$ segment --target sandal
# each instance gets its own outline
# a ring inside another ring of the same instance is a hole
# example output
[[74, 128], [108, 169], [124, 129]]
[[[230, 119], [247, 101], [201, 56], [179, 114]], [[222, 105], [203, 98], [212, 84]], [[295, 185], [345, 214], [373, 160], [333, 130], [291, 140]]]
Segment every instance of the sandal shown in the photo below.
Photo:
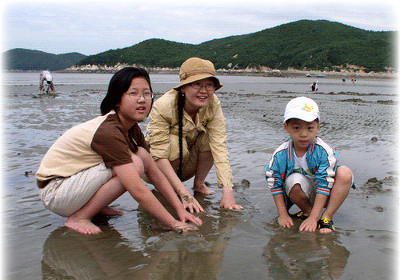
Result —
[[325, 228], [332, 230], [333, 233], [335, 230], [335, 228], [332, 220], [330, 221], [326, 218], [322, 219], [321, 218], [318, 222], [318, 230]]
[[299, 211], [298, 213], [294, 214], [289, 214], [289, 216], [293, 218], [297, 218], [303, 220], [305, 220], [309, 217], [305, 215], [304, 215], [303, 211]]

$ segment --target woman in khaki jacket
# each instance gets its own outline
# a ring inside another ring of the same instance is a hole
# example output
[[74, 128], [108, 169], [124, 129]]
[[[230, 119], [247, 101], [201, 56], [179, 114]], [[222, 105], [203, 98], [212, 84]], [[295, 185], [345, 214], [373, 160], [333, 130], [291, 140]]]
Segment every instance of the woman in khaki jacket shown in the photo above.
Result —
[[182, 183], [194, 176], [193, 190], [207, 195], [213, 193], [205, 184], [205, 179], [214, 164], [219, 186], [223, 191], [220, 207], [230, 209], [243, 209], [240, 205], [236, 204], [233, 192], [233, 181], [226, 141], [225, 122], [220, 103], [214, 92], [223, 86], [216, 77], [215, 69], [213, 63], [193, 56], [183, 63], [180, 70], [180, 84], [160, 97], [154, 104], [150, 114], [150, 121], [147, 127], [147, 134], [146, 139], [150, 147], [151, 154], [160, 168], [182, 200], [186, 208], [189, 208], [190, 212], [201, 212], [205, 211]]

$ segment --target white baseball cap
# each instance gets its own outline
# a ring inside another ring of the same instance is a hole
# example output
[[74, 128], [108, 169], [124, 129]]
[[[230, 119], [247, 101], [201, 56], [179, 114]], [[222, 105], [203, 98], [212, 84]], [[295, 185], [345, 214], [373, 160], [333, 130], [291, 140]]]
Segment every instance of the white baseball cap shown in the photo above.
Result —
[[318, 106], [312, 99], [305, 97], [298, 97], [289, 101], [289, 102], [286, 106], [285, 112], [284, 115], [284, 123], [288, 120], [293, 118], [302, 120], [307, 122], [311, 122], [317, 119], [320, 120], [320, 114]]
[[49, 74], [48, 73], [45, 77], [47, 82], [48, 81], [51, 82], [52, 80], [52, 76]]

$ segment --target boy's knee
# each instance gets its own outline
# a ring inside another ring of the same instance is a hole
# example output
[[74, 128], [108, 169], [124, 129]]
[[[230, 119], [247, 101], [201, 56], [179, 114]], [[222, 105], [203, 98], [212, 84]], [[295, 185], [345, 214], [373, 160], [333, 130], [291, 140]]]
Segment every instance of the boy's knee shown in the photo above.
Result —
[[338, 181], [342, 182], [342, 184], [349, 185], [350, 187], [353, 181], [353, 174], [350, 168], [349, 168], [345, 166], [339, 166], [337, 169], [335, 180]]
[[297, 183], [292, 186], [290, 190], [288, 196], [289, 194], [289, 198], [291, 198], [298, 197], [299, 195], [304, 193], [302, 189], [300, 184], [298, 183]]

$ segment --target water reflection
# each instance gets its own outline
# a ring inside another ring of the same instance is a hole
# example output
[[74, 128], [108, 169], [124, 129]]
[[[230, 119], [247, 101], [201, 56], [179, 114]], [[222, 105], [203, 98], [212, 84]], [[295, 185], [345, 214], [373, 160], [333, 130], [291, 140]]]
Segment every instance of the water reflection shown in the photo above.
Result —
[[108, 228], [102, 235], [94, 236], [87, 236], [72, 232], [64, 227], [57, 229], [50, 234], [43, 247], [42, 270], [42, 279], [115, 279], [121, 277], [126, 277], [133, 276], [137, 279], [147, 279], [150, 272], [148, 264], [149, 260], [144, 251], [134, 250], [125, 244], [123, 238], [116, 229]]
[[340, 245], [337, 232], [330, 235], [324, 235], [317, 233], [299, 233], [296, 226], [295, 229], [287, 229], [277, 228], [275, 234], [274, 232], [268, 244], [264, 249], [263, 256], [269, 272], [269, 276], [273, 279], [338, 279], [342, 276], [347, 263], [350, 253], [344, 246]]
[[[162, 225], [156, 222], [153, 217], [142, 209], [138, 213], [138, 219], [140, 231], [141, 244], [122, 236], [118, 231], [109, 225], [106, 220], [98, 220], [94, 222], [100, 225], [104, 233], [96, 236], [87, 236], [73, 232], [63, 227], [54, 230], [49, 236], [43, 245], [42, 274], [43, 279], [194, 279], [216, 279], [222, 264], [225, 248], [231, 231], [241, 214], [237, 212], [222, 210], [203, 197], [196, 197], [205, 208], [206, 214], [202, 215], [203, 225], [199, 231], [183, 235], [164, 230]], [[156, 196], [162, 200], [156, 191]]]

